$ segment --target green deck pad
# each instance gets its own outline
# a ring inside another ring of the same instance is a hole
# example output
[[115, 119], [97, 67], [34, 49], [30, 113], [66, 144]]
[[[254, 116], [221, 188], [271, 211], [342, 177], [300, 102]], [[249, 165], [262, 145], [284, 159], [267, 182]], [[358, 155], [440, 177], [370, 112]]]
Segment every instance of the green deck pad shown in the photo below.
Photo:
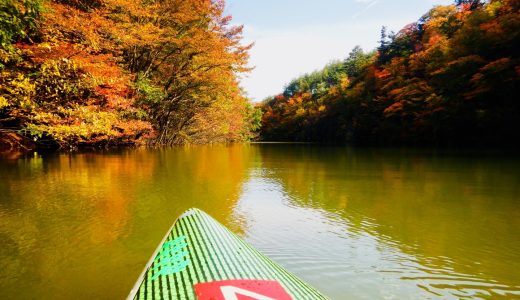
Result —
[[127, 299], [197, 299], [194, 284], [230, 280], [262, 280], [277, 281], [293, 299], [328, 299], [319, 292], [256, 250], [211, 217], [200, 210], [192, 208], [179, 217], [149, 262], [134, 288]]

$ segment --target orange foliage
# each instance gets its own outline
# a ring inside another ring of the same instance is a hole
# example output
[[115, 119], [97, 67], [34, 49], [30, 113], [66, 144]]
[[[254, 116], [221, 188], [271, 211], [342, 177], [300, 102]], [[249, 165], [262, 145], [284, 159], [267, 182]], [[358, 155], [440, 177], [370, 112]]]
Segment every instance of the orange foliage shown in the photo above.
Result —
[[[224, 1], [203, 0], [199, 1], [170, 0], [145, 3], [139, 0], [61, 0], [45, 2], [40, 41], [33, 44], [20, 43], [16, 45], [32, 69], [50, 68], [50, 81], [60, 86], [57, 92], [46, 96], [48, 107], [33, 105], [26, 109], [10, 108], [9, 114], [24, 119], [22, 124], [35, 136], [51, 135], [62, 147], [75, 147], [80, 144], [140, 143], [145, 137], [163, 143], [194, 141], [204, 142], [240, 140], [248, 129], [248, 101], [242, 94], [237, 83], [237, 73], [248, 71], [247, 62], [250, 45], [241, 45], [242, 26], [230, 26], [231, 16], [224, 15]], [[15, 76], [7, 81], [14, 85], [23, 82], [27, 91], [18, 93], [37, 104], [41, 100], [40, 90], [51, 90], [55, 88], [35, 85], [28, 78]], [[68, 100], [60, 99], [60, 95], [75, 91], [75, 84], [81, 84], [83, 89]], [[61, 80], [63, 64], [75, 75], [74, 79]], [[143, 77], [152, 96], [135, 89]], [[11, 105], [11, 98], [0, 98], [0, 106]]]
[[518, 44], [520, 22], [518, 1], [509, 0], [471, 1], [456, 1], [461, 5], [435, 6], [415, 23], [406, 26], [396, 34], [388, 34], [383, 28], [381, 43], [371, 58], [363, 59], [363, 51], [356, 47], [343, 62], [338, 62], [332, 77], [330, 68], [297, 78], [288, 85], [284, 94], [292, 96], [268, 98], [264, 103], [263, 135], [265, 139], [299, 141], [322, 141], [382, 144], [386, 143], [433, 144], [478, 144], [485, 145], [514, 143], [519, 137], [519, 118], [520, 108], [517, 100], [520, 75]]
[[391, 72], [390, 71], [386, 69], [381, 69], [383, 70], [376, 70], [375, 75], [375, 77], [379, 79], [386, 78], [390, 76], [391, 76]]

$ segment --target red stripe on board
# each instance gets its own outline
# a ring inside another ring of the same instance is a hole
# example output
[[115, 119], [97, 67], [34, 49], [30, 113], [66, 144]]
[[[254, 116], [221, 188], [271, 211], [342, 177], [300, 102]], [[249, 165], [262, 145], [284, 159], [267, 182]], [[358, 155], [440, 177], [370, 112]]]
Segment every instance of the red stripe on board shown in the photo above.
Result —
[[268, 280], [225, 280], [203, 283], [199, 283], [194, 286], [197, 297], [198, 300], [294, 300], [279, 283], [280, 282]]

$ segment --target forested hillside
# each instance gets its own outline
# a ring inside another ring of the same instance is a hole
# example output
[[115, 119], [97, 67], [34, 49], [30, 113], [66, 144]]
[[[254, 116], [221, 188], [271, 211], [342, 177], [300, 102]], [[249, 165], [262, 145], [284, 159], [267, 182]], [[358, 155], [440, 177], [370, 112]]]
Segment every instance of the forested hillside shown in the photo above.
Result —
[[231, 17], [223, 15], [224, 1], [204, 0], [187, 1], [175, 0], [1, 0], [0, 6], [0, 146], [25, 148], [46, 147], [68, 149], [75, 149], [82, 146], [97, 147], [146, 143], [155, 145], [239, 141], [249, 139], [251, 130], [255, 125], [255, 111], [238, 86], [237, 75], [248, 70], [247, 64], [249, 45], [241, 45], [242, 27], [230, 26]]
[[486, 146], [515, 144], [520, 137], [520, 104], [519, 100], [520, 54], [520, 31], [519, 0], [493, 0], [485, 2], [474, 0], [458, 0], [454, 5], [434, 7], [416, 22], [395, 33], [382, 29], [379, 48], [367, 53], [357, 46], [343, 61], [332, 62], [322, 70], [294, 79], [280, 95], [266, 99], [261, 106], [263, 112], [261, 136], [263, 140], [276, 141], [299, 141], [344, 142], [357, 144], [426, 145], [481, 145]]

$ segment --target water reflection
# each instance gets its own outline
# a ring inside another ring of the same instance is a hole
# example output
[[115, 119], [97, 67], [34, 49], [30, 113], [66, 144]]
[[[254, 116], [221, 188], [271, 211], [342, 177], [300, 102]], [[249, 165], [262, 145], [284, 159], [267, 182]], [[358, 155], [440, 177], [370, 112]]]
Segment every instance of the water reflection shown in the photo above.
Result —
[[[207, 147], [181, 148], [170, 150], [131, 150], [119, 152], [64, 155], [31, 156], [24, 159], [0, 161], [0, 267], [0, 287], [3, 297], [22, 299], [29, 298], [52, 299], [115, 299], [125, 297], [157, 244], [176, 217], [187, 208], [194, 206], [204, 209], [222, 221], [227, 219], [242, 220], [233, 213], [233, 207], [238, 199], [248, 160], [246, 147]], [[239, 232], [246, 227], [238, 221], [229, 226]]]
[[164, 233], [178, 214], [190, 207], [198, 207], [206, 211], [274, 259], [334, 299], [501, 298], [520, 298], [520, 237], [520, 161], [515, 156], [503, 157], [494, 153], [436, 153], [431, 151], [354, 149], [297, 145], [234, 145], [192, 147], [152, 150], [129, 150], [116, 152], [36, 156], [0, 160], [0, 290], [5, 298], [78, 299], [117, 299], [125, 296]]
[[[424, 297], [494, 297], [519, 295], [520, 242], [517, 233], [520, 228], [520, 210], [518, 202], [520, 191], [519, 160], [484, 156], [470, 157], [453, 154], [414, 151], [348, 150], [337, 148], [279, 146], [261, 147], [264, 176], [271, 178], [282, 192], [282, 202], [295, 209], [308, 208], [322, 212], [321, 217], [315, 216], [300, 224], [307, 232], [318, 225], [311, 220], [337, 223], [328, 230], [344, 240], [343, 247], [328, 255], [338, 264], [343, 262], [346, 266], [337, 270], [348, 271], [357, 287], [364, 285], [359, 272], [376, 273], [366, 280], [366, 288], [354, 298], [405, 297], [414, 298], [423, 293], [415, 291], [367, 294], [367, 290], [387, 291], [392, 286], [401, 290], [408, 285], [424, 289]], [[346, 291], [339, 283], [336, 288], [328, 283], [329, 294], [339, 298]], [[321, 239], [325, 235], [317, 232], [314, 244], [338, 245], [339, 238], [334, 244]], [[361, 257], [348, 251], [353, 244], [357, 250], [363, 249]], [[306, 256], [313, 249], [305, 249]], [[300, 239], [310, 238], [302, 234]]]

